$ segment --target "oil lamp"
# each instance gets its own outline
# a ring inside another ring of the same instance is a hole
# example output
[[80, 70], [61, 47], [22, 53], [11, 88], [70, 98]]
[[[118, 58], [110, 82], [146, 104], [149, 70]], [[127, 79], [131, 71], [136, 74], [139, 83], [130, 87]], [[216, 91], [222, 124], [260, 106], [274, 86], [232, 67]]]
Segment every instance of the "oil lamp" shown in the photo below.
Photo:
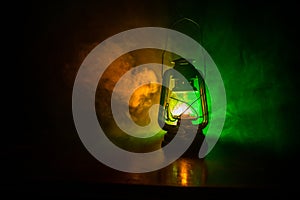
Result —
[[182, 125], [185, 131], [190, 131], [188, 129], [197, 127], [197, 134], [191, 146], [198, 146], [197, 149], [201, 146], [204, 137], [202, 131], [208, 123], [208, 109], [206, 95], [206, 89], [204, 80], [201, 74], [193, 65], [193, 60], [189, 60], [180, 57], [172, 61], [174, 67], [167, 70], [163, 73], [162, 80], [163, 84], [161, 91], [159, 117], [159, 123], [163, 130], [167, 131], [162, 142], [162, 147], [169, 143], [175, 136], [178, 131], [179, 126]]

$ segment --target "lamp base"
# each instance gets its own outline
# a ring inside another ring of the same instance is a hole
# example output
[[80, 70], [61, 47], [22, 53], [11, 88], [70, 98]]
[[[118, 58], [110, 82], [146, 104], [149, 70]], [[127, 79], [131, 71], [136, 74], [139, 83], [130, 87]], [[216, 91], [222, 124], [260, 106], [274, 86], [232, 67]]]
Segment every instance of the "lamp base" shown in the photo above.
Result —
[[[189, 157], [198, 158], [198, 156], [200, 149], [202, 145], [207, 145], [204, 140], [205, 136], [201, 128], [198, 128], [195, 138], [194, 138], [192, 143], [189, 147], [184, 153], [181, 157]], [[169, 129], [165, 135], [161, 143], [161, 147], [163, 147], [170, 143], [172, 140], [176, 135], [178, 131], [178, 128], [172, 128], [174, 129]], [[183, 130], [186, 132], [190, 131], [190, 128], [185, 126]]]

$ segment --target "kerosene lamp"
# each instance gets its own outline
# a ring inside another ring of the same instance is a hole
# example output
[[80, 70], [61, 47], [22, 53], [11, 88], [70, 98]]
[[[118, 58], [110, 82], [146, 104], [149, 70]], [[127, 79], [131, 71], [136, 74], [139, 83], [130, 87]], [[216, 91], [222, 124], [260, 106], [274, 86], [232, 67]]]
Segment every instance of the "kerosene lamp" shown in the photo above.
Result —
[[201, 146], [204, 137], [203, 130], [208, 125], [208, 111], [205, 82], [201, 73], [201, 72], [196, 69], [193, 64], [193, 60], [190, 60], [180, 57], [172, 61], [173, 67], [167, 70], [163, 73], [160, 103], [161, 106], [159, 112], [159, 123], [162, 129], [166, 131], [161, 145], [162, 147], [168, 144], [175, 136], [179, 129], [179, 126], [183, 126], [181, 130], [189, 131], [189, 129], [197, 127], [197, 132], [193, 142], [190, 148], [192, 152], [198, 153], [197, 151]]

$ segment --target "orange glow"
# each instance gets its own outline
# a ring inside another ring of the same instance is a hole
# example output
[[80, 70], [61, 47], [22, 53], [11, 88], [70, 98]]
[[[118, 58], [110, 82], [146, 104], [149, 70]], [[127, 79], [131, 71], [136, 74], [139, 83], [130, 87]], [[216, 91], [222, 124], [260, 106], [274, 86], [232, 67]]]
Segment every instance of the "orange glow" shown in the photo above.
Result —
[[150, 84], [144, 85], [135, 90], [130, 99], [129, 104], [130, 107], [137, 107], [141, 105], [148, 107], [152, 105], [152, 99], [150, 98], [151, 94], [157, 93], [159, 89], [159, 85], [152, 83], [148, 83]]
[[149, 109], [153, 106], [151, 105], [156, 104], [160, 101], [159, 100], [160, 85], [155, 83], [151, 83], [144, 85], [135, 90], [131, 97], [129, 101], [129, 110], [133, 121], [139, 125], [144, 126], [150, 123]]
[[182, 162], [180, 168], [179, 175], [180, 177], [181, 185], [186, 186], [188, 185], [188, 179], [189, 175], [188, 172], [188, 168], [189, 168], [186, 162]]
[[190, 186], [196, 186], [205, 185], [207, 181], [207, 167], [206, 163], [202, 160], [191, 158], [186, 158], [182, 157], [171, 164], [172, 168], [167, 168], [163, 169], [161, 175], [163, 175], [160, 179], [164, 182], [166, 181], [168, 185], [183, 186], [183, 187]]

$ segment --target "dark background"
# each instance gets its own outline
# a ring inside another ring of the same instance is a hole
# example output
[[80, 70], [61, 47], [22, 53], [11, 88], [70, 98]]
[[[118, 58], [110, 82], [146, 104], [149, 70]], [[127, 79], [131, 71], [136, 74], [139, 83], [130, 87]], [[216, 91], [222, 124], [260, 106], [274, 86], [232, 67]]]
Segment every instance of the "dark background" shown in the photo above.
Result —
[[[101, 196], [94, 185], [88, 187], [91, 174], [81, 171], [78, 164], [95, 165], [99, 166], [98, 162], [86, 151], [77, 134], [73, 122], [71, 104], [72, 87], [77, 71], [85, 57], [97, 44], [116, 33], [136, 27], [151, 26], [169, 27], [172, 22], [183, 16], [197, 19], [200, 25], [207, 24], [205, 17], [209, 16], [211, 22], [220, 22], [216, 29], [221, 28], [220, 24], [224, 21], [224, 15], [234, 15], [235, 30], [243, 34], [245, 39], [250, 40], [245, 44], [254, 44], [258, 36], [260, 41], [272, 37], [270, 29], [278, 31], [276, 40], [279, 53], [273, 58], [281, 64], [274, 67], [279, 86], [278, 95], [281, 99], [273, 99], [274, 102], [280, 101], [280, 108], [276, 115], [281, 119], [275, 122], [280, 124], [280, 131], [284, 132], [283, 143], [279, 151], [276, 143], [274, 163], [281, 171], [274, 171], [275, 181], [277, 176], [282, 188], [293, 188], [297, 181], [298, 170], [297, 166], [299, 138], [298, 115], [298, 87], [299, 79], [297, 70], [299, 66], [298, 35], [297, 6], [290, 1], [266, 3], [258, 1], [227, 1], [223, 2], [211, 1], [154, 1], [41, 1], [19, 4], [13, 12], [17, 19], [11, 29], [18, 31], [18, 51], [13, 47], [11, 62], [18, 63], [15, 69], [21, 73], [20, 84], [16, 89], [23, 95], [17, 98], [18, 104], [19, 119], [17, 124], [13, 124], [14, 130], [7, 134], [10, 142], [4, 142], [1, 154], [4, 170], [4, 175], [2, 181], [4, 188], [12, 194], [41, 194], [36, 190], [45, 191], [51, 187], [55, 188], [51, 194], [63, 195], [62, 188], [70, 190], [90, 192], [79, 194], [92, 194]], [[124, 189], [117, 195], [128, 194], [125, 186], [118, 186], [107, 184], [103, 181], [101, 187]], [[204, 47], [213, 55], [218, 55], [218, 47], [207, 43]], [[185, 191], [176, 189], [164, 190], [170, 194], [174, 193], [189, 194]], [[254, 156], [265, 152], [260, 150], [253, 150]], [[236, 152], [234, 148], [240, 144], [234, 143], [230, 153]], [[161, 192], [150, 187], [149, 191]], [[202, 189], [188, 192], [203, 192]], [[223, 189], [219, 188], [219, 192], [225, 193]], [[272, 145], [272, 137], [270, 141], [268, 147]], [[207, 188], [207, 193], [214, 193]], [[271, 49], [266, 46], [266, 51]], [[243, 41], [243, 37], [237, 40]]]

